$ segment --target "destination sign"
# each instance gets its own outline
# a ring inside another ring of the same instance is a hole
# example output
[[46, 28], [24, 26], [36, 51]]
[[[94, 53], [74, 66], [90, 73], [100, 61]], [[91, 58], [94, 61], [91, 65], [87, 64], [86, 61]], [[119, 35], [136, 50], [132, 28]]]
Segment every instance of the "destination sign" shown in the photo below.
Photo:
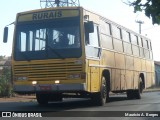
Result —
[[18, 22], [31, 21], [37, 21], [42, 20], [55, 19], [59, 18], [74, 17], [79, 16], [79, 11], [77, 10], [54, 10], [50, 11], [46, 11], [33, 13], [25, 14], [20, 14], [18, 17]]
[[62, 11], [51, 11], [49, 12], [35, 13], [32, 15], [32, 20], [37, 20], [50, 19], [58, 18], [62, 17]]

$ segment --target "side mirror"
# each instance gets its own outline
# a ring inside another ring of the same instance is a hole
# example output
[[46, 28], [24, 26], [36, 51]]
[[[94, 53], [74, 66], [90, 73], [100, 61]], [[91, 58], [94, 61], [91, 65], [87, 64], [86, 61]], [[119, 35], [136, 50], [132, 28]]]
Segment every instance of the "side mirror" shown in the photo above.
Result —
[[8, 27], [5, 27], [4, 29], [3, 42], [6, 43], [7, 43], [8, 37]]
[[94, 25], [93, 21], [89, 21], [85, 23], [85, 30], [89, 33], [93, 33], [94, 31]]

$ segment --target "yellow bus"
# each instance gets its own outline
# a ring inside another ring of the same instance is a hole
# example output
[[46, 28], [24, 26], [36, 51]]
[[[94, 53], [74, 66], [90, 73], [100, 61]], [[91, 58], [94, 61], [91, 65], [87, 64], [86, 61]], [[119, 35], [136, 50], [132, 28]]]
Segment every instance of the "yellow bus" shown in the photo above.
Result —
[[[131, 99], [135, 98], [140, 100], [143, 89], [150, 87], [154, 84], [154, 67], [151, 42], [149, 39], [134, 32], [106, 18], [80, 7], [57, 7], [55, 8], [49, 8], [41, 9], [19, 13], [17, 15], [15, 23], [15, 28], [13, 40], [12, 62], [13, 88], [16, 93], [35, 93], [39, 104], [46, 104], [51, 101], [62, 101], [64, 97], [85, 97], [90, 98], [97, 105], [104, 105], [109, 99], [109, 92], [117, 93], [126, 92], [128, 98]], [[8, 29], [6, 26], [4, 34], [4, 42], [7, 42]]]

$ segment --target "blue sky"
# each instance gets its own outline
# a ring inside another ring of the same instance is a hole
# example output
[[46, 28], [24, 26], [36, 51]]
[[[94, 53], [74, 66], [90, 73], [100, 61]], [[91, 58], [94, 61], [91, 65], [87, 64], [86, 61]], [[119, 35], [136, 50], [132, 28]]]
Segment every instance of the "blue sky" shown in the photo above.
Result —
[[[80, 0], [80, 5], [87, 9], [88, 9], [101, 15], [122, 25], [134, 31], [138, 32], [138, 24], [134, 21], [139, 19], [145, 22], [144, 23], [142, 26], [142, 33], [143, 35], [147, 35], [152, 41], [153, 51], [154, 56], [154, 60], [159, 60], [160, 62], [160, 41], [159, 36], [160, 28], [158, 25], [154, 25], [153, 27], [151, 20], [145, 17], [146, 16], [141, 13], [138, 13], [134, 14], [133, 12], [133, 8], [128, 6], [125, 4], [120, 0]], [[9, 32], [8, 43], [5, 44], [1, 41], [3, 41], [3, 31], [4, 27], [14, 21], [16, 17], [16, 13], [40, 8], [40, 0], [3, 0], [0, 5], [0, 12], [1, 16], [0, 23], [0, 55], [11, 55], [12, 47], [13, 33], [14, 29], [14, 25], [9, 26]]]

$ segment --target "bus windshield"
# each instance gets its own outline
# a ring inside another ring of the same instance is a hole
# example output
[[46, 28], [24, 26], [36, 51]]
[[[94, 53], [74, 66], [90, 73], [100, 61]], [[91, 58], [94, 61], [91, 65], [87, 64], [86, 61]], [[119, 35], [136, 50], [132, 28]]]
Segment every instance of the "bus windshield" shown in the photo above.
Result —
[[46, 21], [35, 23], [27, 23], [19, 24], [17, 25], [16, 34], [15, 48], [14, 56], [15, 60], [32, 60], [45, 59], [49, 59], [56, 58], [54, 59], [69, 58], [76, 58], [81, 56], [81, 51], [80, 37], [80, 33], [79, 20], [75, 19], [69, 20], [55, 20], [44, 22]]

